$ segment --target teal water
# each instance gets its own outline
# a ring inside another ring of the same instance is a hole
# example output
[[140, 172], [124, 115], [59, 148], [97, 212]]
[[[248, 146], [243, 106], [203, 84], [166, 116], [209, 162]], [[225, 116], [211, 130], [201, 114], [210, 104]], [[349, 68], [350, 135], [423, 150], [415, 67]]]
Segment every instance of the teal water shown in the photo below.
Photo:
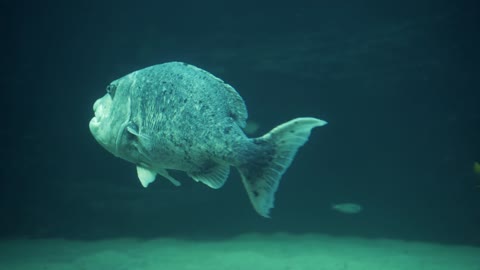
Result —
[[[469, 1], [422, 1], [339, 3], [304, 1], [296, 2], [228, 3], [219, 1], [178, 3], [109, 1], [94, 4], [80, 1], [12, 2], [2, 7], [4, 30], [1, 105], [4, 118], [0, 136], [4, 143], [0, 187], [0, 236], [4, 239], [62, 239], [77, 241], [91, 241], [115, 239], [169, 239], [202, 241], [207, 238], [223, 241], [246, 234], [312, 234], [369, 239], [390, 239], [430, 244], [480, 247], [480, 175], [474, 171], [474, 162], [480, 162], [479, 68], [478, 5]], [[298, 116], [313, 116], [330, 122], [327, 126], [314, 130], [308, 143], [302, 148], [279, 186], [271, 219], [262, 218], [253, 211], [238, 174], [233, 172], [223, 188], [214, 190], [193, 181], [180, 172], [173, 173], [184, 184], [178, 189], [166, 181], [157, 181], [145, 190], [140, 184], [133, 165], [114, 157], [95, 142], [88, 129], [94, 101], [104, 93], [108, 82], [140, 68], [169, 61], [185, 61], [209, 71], [233, 86], [245, 100], [251, 122], [259, 128], [251, 136], [260, 136], [279, 124]], [[361, 206], [361, 211], [338, 211], [333, 205], [350, 203]]]

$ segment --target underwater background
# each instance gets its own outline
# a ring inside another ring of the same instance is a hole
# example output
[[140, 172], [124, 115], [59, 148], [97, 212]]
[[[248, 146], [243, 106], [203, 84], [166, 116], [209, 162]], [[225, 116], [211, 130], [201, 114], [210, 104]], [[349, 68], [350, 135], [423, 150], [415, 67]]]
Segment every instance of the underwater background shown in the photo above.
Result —
[[[0, 189], [0, 235], [1, 239], [28, 238], [58, 238], [84, 240], [129, 237], [146, 239], [168, 237], [179, 239], [225, 239], [246, 233], [301, 235], [315, 233], [341, 237], [382, 238], [480, 247], [480, 171], [473, 166], [480, 161], [480, 59], [479, 4], [474, 1], [235, 1], [19, 1], [2, 3], [3, 51], [1, 104], [2, 116], [1, 140], [3, 144]], [[245, 100], [251, 122], [260, 127], [253, 136], [260, 136], [279, 124], [296, 117], [311, 116], [326, 120], [329, 124], [314, 131], [280, 182], [271, 219], [262, 218], [252, 208], [237, 172], [233, 170], [225, 186], [217, 191], [177, 173], [183, 185], [178, 189], [160, 177], [146, 190], [138, 181], [134, 165], [114, 157], [100, 146], [89, 132], [88, 123], [93, 116], [92, 103], [104, 94], [108, 83], [135, 70], [169, 61], [183, 61], [207, 70], [233, 86]], [[361, 213], [351, 214], [337, 211], [331, 206], [340, 203], [353, 203], [362, 206]]]

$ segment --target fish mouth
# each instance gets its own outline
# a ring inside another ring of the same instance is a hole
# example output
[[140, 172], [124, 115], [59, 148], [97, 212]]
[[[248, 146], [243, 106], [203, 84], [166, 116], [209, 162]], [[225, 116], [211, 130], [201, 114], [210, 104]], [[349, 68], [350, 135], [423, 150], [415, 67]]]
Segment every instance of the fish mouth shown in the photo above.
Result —
[[89, 125], [90, 131], [94, 132], [92, 131], [97, 128], [99, 128], [98, 127], [100, 123], [98, 116], [97, 109], [99, 105], [98, 99], [94, 104], [93, 108], [94, 114], [93, 118], [90, 120]]
[[100, 123], [99, 119], [98, 118], [94, 116], [90, 121], [89, 124], [90, 127], [94, 126], [97, 127]]
[[105, 96], [101, 98], [96, 100], [93, 105], [93, 108], [94, 116], [90, 122], [93, 124], [98, 125], [101, 120], [106, 117], [107, 110], [108, 110], [107, 106], [109, 105], [108, 98], [109, 100], [110, 96], [106, 95]]
[[90, 132], [98, 143], [108, 150], [109, 148], [108, 137], [105, 136], [102, 131], [102, 124], [99, 118], [95, 117], [94, 117], [90, 120], [89, 124], [89, 128]]
[[90, 120], [89, 125], [89, 129], [92, 134], [96, 137], [97, 136], [95, 136], [99, 128], [100, 124], [100, 122], [98, 118], [94, 117]]
[[101, 114], [102, 114], [101, 99], [99, 99], [95, 101], [93, 105], [94, 117], [90, 120], [89, 124], [89, 128], [92, 134], [96, 134], [95, 133], [98, 129], [99, 128], [101, 119], [102, 119]]
[[98, 99], [94, 102], [93, 107], [93, 108], [94, 113], [97, 109], [100, 103], [100, 99]]
[[93, 107], [94, 114], [94, 118], [99, 116], [99, 112], [100, 112], [99, 108], [101, 101], [101, 99], [99, 99], [95, 101]]

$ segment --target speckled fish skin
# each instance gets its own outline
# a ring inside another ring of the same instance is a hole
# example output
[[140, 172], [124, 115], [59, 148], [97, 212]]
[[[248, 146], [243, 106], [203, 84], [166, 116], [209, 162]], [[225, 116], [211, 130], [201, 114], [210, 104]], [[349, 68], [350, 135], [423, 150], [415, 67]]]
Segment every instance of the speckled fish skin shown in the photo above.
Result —
[[[249, 141], [242, 131], [247, 115], [245, 106], [239, 95], [235, 100], [236, 92], [228, 84], [193, 66], [182, 63], [171, 63], [150, 67], [134, 72], [111, 83], [116, 87], [114, 102], [114, 107], [121, 108], [123, 104], [130, 104], [130, 113], [128, 125], [135, 127], [142, 136], [136, 138], [125, 132], [115, 154], [136, 164], [141, 163], [151, 168], [160, 163], [162, 168], [183, 170], [189, 172], [202, 171], [209, 161], [234, 163], [238, 163], [233, 152]], [[140, 155], [132, 157], [132, 147], [138, 151]], [[129, 113], [118, 110], [124, 115]], [[119, 120], [123, 117], [113, 117]]]
[[144, 187], [155, 180], [155, 175], [160, 174], [178, 186], [179, 182], [167, 173], [171, 169], [183, 171], [195, 180], [214, 188], [220, 188], [228, 177], [230, 165], [236, 167], [239, 171], [253, 205], [260, 215], [268, 217], [269, 211], [273, 206], [273, 196], [283, 173], [289, 166], [298, 148], [306, 142], [312, 128], [326, 124], [326, 122], [315, 118], [297, 118], [276, 128], [262, 137], [250, 139], [243, 133], [247, 117], [247, 111], [243, 100], [234, 88], [206, 71], [185, 63], [171, 62], [140, 69], [114, 81], [107, 88], [107, 94], [94, 103], [95, 116], [90, 122], [91, 133], [102, 146], [116, 156], [136, 164], [138, 176]]

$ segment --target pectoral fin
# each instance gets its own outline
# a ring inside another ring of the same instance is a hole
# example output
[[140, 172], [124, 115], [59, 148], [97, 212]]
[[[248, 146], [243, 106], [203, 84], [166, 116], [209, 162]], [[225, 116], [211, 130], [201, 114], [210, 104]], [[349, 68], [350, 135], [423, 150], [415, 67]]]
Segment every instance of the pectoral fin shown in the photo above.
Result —
[[149, 170], [139, 166], [137, 166], [137, 174], [142, 186], [146, 188], [148, 185], [154, 181], [155, 181], [156, 176], [156, 172]]
[[151, 139], [149, 137], [139, 133], [138, 128], [138, 127], [135, 123], [131, 122], [127, 125], [127, 127], [126, 128], [129, 133], [137, 137], [142, 138], [147, 140]]

